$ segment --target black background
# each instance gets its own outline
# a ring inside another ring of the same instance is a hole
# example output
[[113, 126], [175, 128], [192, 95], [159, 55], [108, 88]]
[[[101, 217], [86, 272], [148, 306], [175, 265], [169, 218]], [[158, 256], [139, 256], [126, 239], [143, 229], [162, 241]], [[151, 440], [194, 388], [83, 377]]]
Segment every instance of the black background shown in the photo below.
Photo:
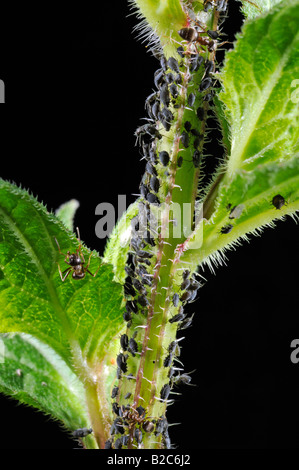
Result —
[[[118, 194], [126, 194], [128, 203], [134, 202], [144, 167], [135, 144], [134, 132], [144, 116], [144, 101], [153, 88], [153, 74], [158, 64], [141, 42], [135, 40], [132, 30], [137, 21], [134, 16], [127, 16], [130, 12], [126, 2], [118, 0], [117, 4], [83, 2], [77, 6], [73, 3], [63, 7], [58, 2], [41, 8], [17, 7], [16, 11], [3, 12], [1, 34], [0, 77], [6, 84], [6, 106], [1, 108], [1, 177], [17, 183], [28, 189], [51, 209], [74, 197], [81, 202], [75, 221], [87, 246], [102, 252], [106, 242], [95, 237], [94, 228], [96, 223], [95, 206], [101, 202], [110, 202], [116, 207]], [[299, 336], [299, 321], [297, 304], [298, 226], [289, 218], [285, 223], [278, 222], [276, 230], [266, 229], [262, 237], [251, 237], [251, 242], [229, 253], [227, 266], [218, 268], [215, 276], [206, 269], [204, 274], [208, 282], [201, 291], [197, 302], [188, 307], [191, 312], [196, 311], [193, 328], [185, 332], [186, 340], [182, 343], [182, 358], [187, 372], [196, 369], [193, 376], [194, 387], [186, 386], [176, 391], [184, 392], [168, 410], [168, 422], [182, 424], [170, 428], [170, 436], [179, 449], [220, 449], [299, 448], [298, 418], [299, 366], [290, 361], [290, 342]], [[76, 444], [50, 419], [27, 407], [19, 406], [12, 400], [0, 397], [0, 448], [73, 448]], [[242, 17], [235, 3], [230, 1], [230, 18], [224, 26], [230, 40], [240, 28]], [[209, 151], [220, 157], [223, 150], [217, 145], [218, 133], [213, 132]]]

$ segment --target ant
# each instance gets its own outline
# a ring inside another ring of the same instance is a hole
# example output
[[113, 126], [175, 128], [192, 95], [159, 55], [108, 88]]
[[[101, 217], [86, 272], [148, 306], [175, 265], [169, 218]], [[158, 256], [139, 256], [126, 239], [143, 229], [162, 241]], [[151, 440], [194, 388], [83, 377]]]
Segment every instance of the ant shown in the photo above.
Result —
[[94, 274], [89, 271], [89, 267], [92, 254], [90, 254], [87, 265], [84, 267], [85, 261], [84, 256], [82, 250], [82, 246], [80, 237], [79, 228], [76, 228], [79, 242], [79, 247], [76, 252], [71, 254], [69, 250], [66, 255], [61, 252], [59, 244], [56, 238], [54, 238], [58, 247], [59, 253], [65, 257], [64, 261], [71, 266], [62, 272], [59, 264], [57, 261], [59, 272], [62, 282], [64, 282], [70, 273], [72, 271], [73, 271], [72, 275], [73, 279], [83, 279], [87, 271], [91, 276], [95, 277], [99, 270], [101, 265], [99, 266], [97, 270]]

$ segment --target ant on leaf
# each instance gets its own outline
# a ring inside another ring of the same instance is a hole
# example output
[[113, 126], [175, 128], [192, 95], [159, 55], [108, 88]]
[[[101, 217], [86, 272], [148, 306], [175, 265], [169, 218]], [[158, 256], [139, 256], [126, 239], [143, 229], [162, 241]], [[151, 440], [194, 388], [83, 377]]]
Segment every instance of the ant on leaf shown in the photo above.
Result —
[[78, 226], [76, 229], [78, 235], [79, 245], [78, 249], [76, 249], [76, 253], [72, 253], [71, 254], [69, 250], [66, 255], [61, 251], [59, 244], [56, 238], [54, 237], [56, 243], [58, 247], [59, 253], [65, 257], [64, 261], [71, 267], [62, 272], [59, 264], [57, 261], [59, 272], [62, 282], [64, 282], [72, 270], [72, 275], [73, 279], [83, 279], [87, 271], [91, 276], [95, 277], [100, 269], [101, 264], [94, 274], [89, 271], [89, 267], [92, 254], [91, 252], [86, 266], [84, 266], [85, 260], [82, 250], [82, 247], [79, 230]]

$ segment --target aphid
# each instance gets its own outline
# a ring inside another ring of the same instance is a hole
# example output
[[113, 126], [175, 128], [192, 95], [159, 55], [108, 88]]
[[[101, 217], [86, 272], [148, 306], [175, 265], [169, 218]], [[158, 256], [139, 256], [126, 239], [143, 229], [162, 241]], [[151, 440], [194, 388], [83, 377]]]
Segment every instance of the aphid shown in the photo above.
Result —
[[130, 338], [128, 347], [128, 351], [134, 356], [132, 357], [135, 357], [135, 353], [138, 351], [138, 347], [137, 343], [134, 338]]
[[201, 122], [204, 119], [205, 111], [203, 107], [199, 107], [196, 112], [198, 118]]
[[114, 448], [117, 449], [122, 449], [122, 438], [118, 438], [118, 440], [117, 438], [114, 444]]
[[165, 75], [165, 81], [169, 84], [173, 83], [174, 79], [174, 75], [171, 73], [169, 73]]
[[190, 375], [186, 374], [182, 374], [173, 378], [172, 381], [174, 383], [177, 385], [181, 384], [182, 383], [188, 385], [189, 385], [192, 379]]
[[112, 449], [112, 444], [111, 440], [108, 439], [105, 443], [104, 445], [104, 449]]
[[153, 176], [157, 176], [157, 171], [153, 165], [149, 162], [147, 162], [146, 167], [146, 172]]
[[126, 351], [128, 347], [128, 344], [129, 340], [127, 334], [123, 334], [123, 336], [122, 334], [120, 338], [120, 342], [121, 348], [124, 350], [122, 351]]
[[183, 158], [181, 155], [179, 158], [178, 156], [177, 163], [177, 167], [180, 168], [181, 168], [181, 167], [183, 163]]
[[122, 418], [118, 417], [114, 420], [113, 425], [116, 434], [117, 433], [124, 434], [124, 428]]
[[181, 135], [181, 141], [184, 147], [187, 148], [189, 147], [189, 136], [187, 132], [185, 131], [183, 131]]
[[213, 61], [207, 60], [206, 59], [205, 66], [205, 74], [208, 75], [213, 71], [215, 66]]
[[160, 395], [161, 400], [167, 400], [170, 393], [170, 385], [168, 384], [164, 384], [161, 390]]
[[220, 231], [221, 234], [226, 234], [230, 233], [233, 228], [233, 225], [232, 224], [228, 224], [224, 226], [223, 226]]
[[184, 48], [181, 46], [180, 45], [177, 49], [178, 54], [183, 58], [184, 58], [185, 54]]
[[149, 302], [145, 295], [140, 295], [139, 297], [138, 295], [137, 302], [143, 307], [147, 307], [145, 306], [149, 305]]
[[116, 402], [115, 402], [113, 403], [112, 404], [112, 409], [113, 413], [116, 413], [114, 414], [119, 415], [120, 408]]
[[134, 435], [135, 438], [137, 443], [140, 444], [142, 441], [142, 432], [139, 430], [141, 429], [135, 428]]
[[157, 420], [156, 424], [155, 435], [160, 435], [158, 434], [164, 433], [166, 432], [168, 428], [168, 424], [167, 419], [163, 416], [162, 416]]
[[170, 366], [172, 362], [172, 355], [170, 354], [168, 354], [164, 360], [163, 365], [165, 367], [170, 367]]
[[186, 329], [190, 327], [192, 324], [194, 313], [192, 316], [183, 320], [179, 327], [180, 330]]
[[243, 204], [239, 204], [241, 205], [235, 206], [231, 209], [229, 216], [229, 219], [235, 219], [239, 218], [243, 211], [245, 206]]
[[284, 198], [284, 197], [279, 194], [275, 196], [274, 196], [271, 202], [272, 202], [273, 206], [278, 210], [280, 210], [285, 204], [286, 206], [286, 202]]
[[210, 87], [212, 83], [212, 79], [210, 77], [206, 77], [200, 84], [199, 89], [200, 92], [202, 92], [206, 90]]
[[56, 243], [58, 247], [59, 253], [65, 257], [64, 261], [71, 267], [62, 272], [59, 263], [57, 263], [59, 272], [62, 282], [64, 282], [72, 270], [72, 278], [77, 280], [85, 278], [86, 273], [88, 273], [95, 278], [101, 266], [101, 264], [94, 274], [89, 271], [89, 267], [91, 259], [92, 254], [91, 252], [86, 266], [84, 266], [85, 262], [84, 256], [82, 250], [82, 246], [80, 238], [80, 234], [77, 226], [77, 232], [78, 236], [79, 246], [76, 250], [76, 253], [72, 253], [71, 254], [69, 250], [66, 255], [61, 252], [59, 244], [56, 238], [54, 237]]
[[93, 432], [92, 428], [80, 428], [72, 432], [73, 437], [76, 438], [83, 438], [85, 437]]
[[168, 86], [169, 85], [165, 84], [161, 87], [160, 92], [160, 99], [164, 106], [168, 107], [170, 102], [170, 98], [169, 93]]
[[169, 90], [173, 98], [176, 99], [178, 95], [178, 89], [176, 84], [172, 83], [169, 88]]
[[174, 117], [173, 113], [167, 108], [164, 107], [161, 113], [165, 118], [168, 123], [171, 123], [169, 122], [173, 121]]
[[156, 195], [152, 193], [148, 193], [146, 197], [146, 199], [149, 203], [154, 204], [159, 204], [159, 200]]
[[127, 277], [124, 286], [124, 292], [126, 296], [134, 296], [135, 292], [133, 287], [132, 284], [131, 278]]
[[181, 321], [185, 318], [185, 315], [183, 313], [179, 313], [177, 314], [169, 320], [169, 323], [173, 323]]
[[175, 77], [174, 81], [175, 81], [176, 84], [181, 84], [182, 82], [182, 76], [179, 72]]
[[207, 30], [207, 33], [210, 38], [216, 40], [218, 37], [218, 32], [216, 31], [211, 30]]
[[150, 181], [150, 186], [152, 190], [156, 193], [159, 191], [160, 185], [159, 179], [157, 177], [153, 176]]
[[174, 71], [174, 72], [179, 73], [179, 66], [177, 61], [174, 57], [170, 57], [167, 62], [168, 67]]
[[112, 390], [111, 394], [111, 398], [113, 399], [117, 396], [119, 389], [116, 385]]
[[124, 399], [129, 399], [131, 396], [132, 395], [131, 392], [128, 392], [124, 397]]
[[154, 83], [156, 87], [157, 88], [159, 89], [161, 84], [163, 83], [164, 79], [164, 71], [161, 69], [159, 69], [155, 72], [154, 77]]
[[190, 300], [190, 298], [192, 295], [190, 291], [185, 291], [180, 298], [181, 302], [188, 302], [186, 301]]
[[167, 60], [165, 56], [162, 56], [160, 59], [160, 63], [161, 67], [165, 73], [167, 70]]
[[203, 97], [203, 101], [209, 102], [213, 99], [213, 95], [212, 93], [208, 93]]
[[203, 61], [203, 56], [202, 56], [198, 54], [196, 56], [191, 59], [191, 63], [190, 70], [191, 72], [195, 72], [199, 70], [199, 68], [201, 65]]
[[198, 168], [200, 166], [201, 160], [201, 153], [197, 150], [195, 150], [192, 157], [193, 164], [195, 168]]
[[136, 314], [138, 312], [138, 308], [136, 304], [133, 300], [128, 300], [126, 303], [126, 309], [128, 312], [132, 312]]
[[127, 311], [123, 313], [123, 317], [124, 321], [128, 322], [132, 320], [132, 316], [130, 312]]
[[172, 302], [173, 302], [174, 307], [177, 307], [179, 302], [179, 294], [177, 293], [176, 292], [173, 296]]
[[194, 93], [190, 93], [188, 97], [188, 106], [192, 107], [194, 105], [195, 99], [196, 97]]
[[151, 124], [147, 123], [149, 124], [145, 124], [136, 129], [135, 133], [134, 134], [136, 137], [136, 145], [138, 141], [138, 143], [141, 144], [141, 140], [144, 135], [148, 135], [151, 137], [160, 139], [163, 137], [162, 136], [156, 128], [155, 125]]
[[167, 166], [169, 162], [170, 158], [168, 152], [166, 151], [161, 151], [159, 154], [159, 158], [163, 166]]
[[185, 290], [189, 288], [187, 287], [189, 287], [191, 282], [190, 279], [186, 278], [188, 279], [186, 279], [182, 282], [181, 287], [180, 285], [181, 290]]
[[121, 370], [122, 372], [126, 372], [127, 370], [127, 363], [126, 365], [127, 357], [122, 353], [120, 353], [117, 357], [116, 361], [117, 365]]
[[184, 127], [187, 132], [191, 132], [190, 131], [192, 127], [192, 124], [188, 121], [185, 121], [184, 126]]

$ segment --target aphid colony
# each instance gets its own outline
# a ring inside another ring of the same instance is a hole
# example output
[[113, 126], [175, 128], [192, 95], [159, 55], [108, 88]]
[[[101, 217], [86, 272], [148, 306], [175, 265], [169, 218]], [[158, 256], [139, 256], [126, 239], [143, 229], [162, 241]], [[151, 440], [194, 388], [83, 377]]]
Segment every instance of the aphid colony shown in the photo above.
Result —
[[[125, 269], [126, 275], [124, 284], [125, 306], [123, 317], [126, 324], [126, 332], [120, 336], [120, 349], [116, 359], [116, 378], [119, 382], [114, 385], [111, 394], [114, 419], [110, 432], [111, 436], [104, 447], [118, 449], [125, 447], [142, 447], [144, 436], [152, 436], [153, 441], [162, 440], [163, 448], [171, 448], [167, 418], [163, 415], [150, 416], [147, 409], [136, 400], [135, 387], [140, 359], [142, 355], [148, 316], [151, 306], [152, 292], [155, 287], [153, 274], [157, 265], [157, 254], [160, 247], [160, 227], [154, 230], [151, 222], [156, 207], [165, 199], [164, 187], [168, 187], [168, 178], [181, 168], [185, 161], [189, 161], [196, 170], [200, 166], [203, 136], [200, 130], [206, 118], [208, 104], [212, 98], [213, 74], [215, 67], [213, 58], [208, 58], [213, 42], [213, 54], [216, 48], [217, 32], [208, 31], [203, 35], [198, 35], [196, 41], [186, 39], [177, 50], [179, 56], [166, 58], [160, 54], [158, 58], [160, 66], [154, 75], [155, 91], [146, 98], [145, 107], [148, 115], [147, 122], [135, 131], [136, 140], [146, 161], [145, 173], [140, 184], [139, 214], [131, 220], [131, 240]], [[184, 308], [187, 303], [194, 301], [201, 285], [187, 268], [178, 274], [179, 283], [168, 296], [169, 312], [167, 319], [168, 330], [174, 335], [176, 331], [184, 330], [191, 326], [193, 318], [185, 313]], [[169, 341], [165, 335], [162, 355], [159, 364], [165, 372], [163, 377], [167, 377], [157, 389], [154, 399], [165, 405], [173, 401], [171, 395], [173, 386], [191, 383], [191, 376], [183, 371], [182, 364], [179, 360], [180, 350], [179, 342], [182, 338]], [[171, 152], [169, 142], [178, 138], [181, 154]], [[178, 109], [183, 110], [181, 125], [177, 125]], [[184, 148], [191, 152], [191, 159], [185, 159]], [[186, 108], [193, 119], [184, 118]]]

